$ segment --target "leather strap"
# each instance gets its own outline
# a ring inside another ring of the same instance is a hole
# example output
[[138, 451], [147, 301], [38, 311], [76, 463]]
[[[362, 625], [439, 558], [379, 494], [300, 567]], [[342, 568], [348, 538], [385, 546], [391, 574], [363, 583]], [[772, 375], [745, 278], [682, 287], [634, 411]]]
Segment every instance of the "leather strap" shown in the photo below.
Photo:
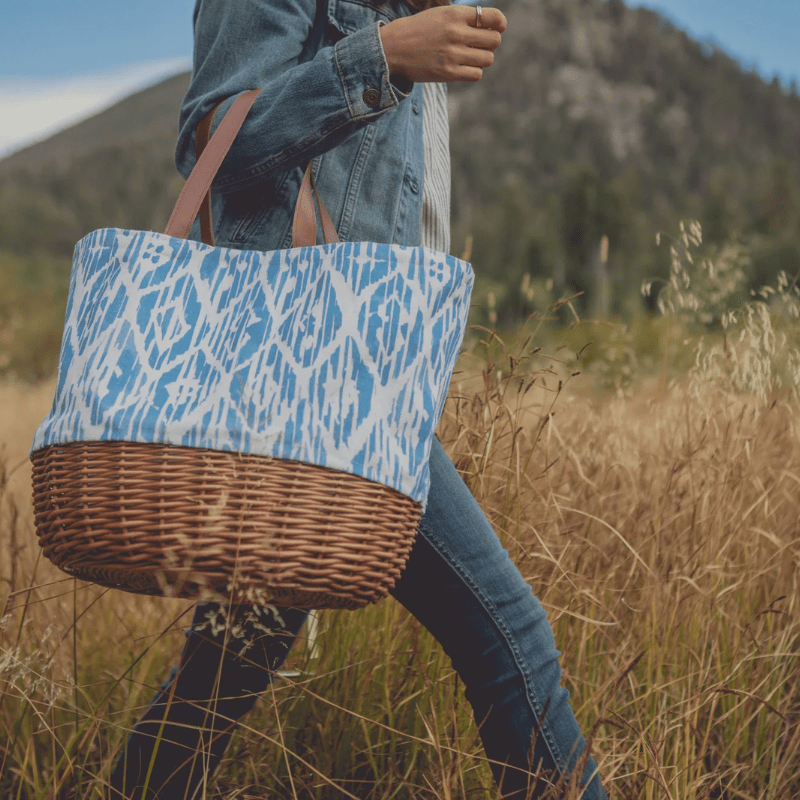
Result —
[[310, 170], [311, 186], [319, 207], [324, 240], [326, 244], [339, 243], [338, 233], [317, 189], [314, 175], [312, 170]]
[[261, 89], [254, 89], [239, 95], [223, 119], [197, 162], [181, 192], [164, 233], [180, 238], [187, 238], [194, 220], [217, 172]]
[[[215, 245], [211, 204], [211, 184], [260, 91], [256, 89], [240, 95], [234, 102], [209, 141], [209, 135], [218, 106], [211, 110], [199, 123], [195, 139], [196, 164], [179, 197], [165, 231], [169, 235], [187, 239], [195, 218], [200, 212], [201, 241], [211, 246]], [[340, 242], [337, 231], [317, 190], [311, 162], [306, 169], [297, 200], [293, 222], [293, 247], [316, 246], [317, 221], [316, 208], [318, 204], [325, 244]]]
[[317, 219], [315, 203], [315, 198], [320, 211], [320, 218], [325, 244], [338, 243], [340, 238], [317, 189], [311, 161], [306, 168], [298, 195], [293, 221], [292, 247], [315, 246], [317, 237]]
[[316, 244], [317, 223], [316, 211], [311, 186], [312, 166], [310, 162], [306, 169], [299, 192], [293, 219], [293, 226], [292, 247], [298, 247], [312, 246]]
[[[210, 187], [204, 196], [200, 210], [201, 241], [212, 246], [215, 245], [211, 204], [211, 191]], [[219, 106], [215, 106], [200, 122], [197, 129], [195, 141], [195, 151], [196, 161], [199, 160], [208, 143], [214, 117]]]

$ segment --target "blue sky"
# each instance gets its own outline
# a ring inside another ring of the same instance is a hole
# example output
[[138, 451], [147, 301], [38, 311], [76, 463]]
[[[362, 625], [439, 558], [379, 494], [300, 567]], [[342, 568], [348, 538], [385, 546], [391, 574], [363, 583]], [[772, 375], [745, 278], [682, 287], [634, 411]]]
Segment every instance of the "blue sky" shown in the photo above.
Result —
[[[195, 0], [0, 0], [0, 156], [91, 114], [135, 90], [188, 67], [191, 50], [191, 16]], [[712, 39], [748, 67], [752, 67], [768, 78], [777, 73], [786, 86], [792, 78], [800, 82], [800, 49], [796, 43], [800, 27], [800, 0], [633, 0], [629, 3], [658, 9], [697, 38]]]
[[712, 39], [748, 68], [754, 68], [768, 79], [777, 74], [786, 87], [793, 78], [800, 85], [800, 49], [797, 44], [800, 33], [800, 0], [635, 0], [627, 5], [648, 7], [659, 11], [697, 39]]

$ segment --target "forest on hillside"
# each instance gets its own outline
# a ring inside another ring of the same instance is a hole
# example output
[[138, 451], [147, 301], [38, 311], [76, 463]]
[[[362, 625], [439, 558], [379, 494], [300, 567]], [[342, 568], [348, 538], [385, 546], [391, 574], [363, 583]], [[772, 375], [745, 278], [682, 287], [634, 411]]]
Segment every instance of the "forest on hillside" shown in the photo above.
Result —
[[[709, 256], [731, 240], [745, 245], [750, 259], [746, 272], [751, 289], [773, 281], [781, 269], [791, 275], [800, 272], [800, 106], [796, 84], [784, 89], [776, 79], [768, 83], [711, 44], [695, 41], [661, 17], [643, 9], [629, 9], [619, 0], [525, 0], [508, 4], [509, 32], [493, 69], [487, 70], [478, 90], [455, 86], [452, 147], [454, 162], [454, 244], [474, 235], [473, 257], [480, 270], [494, 278], [500, 319], [510, 325], [526, 311], [525, 279], [554, 282], [557, 292], [582, 292], [584, 312], [628, 317], [641, 307], [641, 284], [666, 278], [670, 260], [667, 236], [657, 246], [656, 235], [675, 233], [680, 219], [699, 219]], [[608, 265], [600, 264], [602, 237], [608, 236]], [[604, 280], [610, 283], [604, 299], [598, 287]], [[651, 308], [656, 295], [644, 299]]]

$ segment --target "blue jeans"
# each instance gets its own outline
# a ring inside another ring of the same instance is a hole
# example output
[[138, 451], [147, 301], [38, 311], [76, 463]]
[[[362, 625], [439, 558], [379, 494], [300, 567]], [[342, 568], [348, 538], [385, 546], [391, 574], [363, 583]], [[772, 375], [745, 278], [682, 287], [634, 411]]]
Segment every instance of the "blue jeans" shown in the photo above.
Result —
[[[559, 654], [545, 612], [513, 563], [437, 440], [431, 452], [431, 492], [408, 564], [392, 593], [440, 642], [464, 683], [494, 775], [505, 797], [540, 797], [557, 778], [571, 775], [582, 761], [585, 743], [560, 680]], [[282, 626], [267, 616], [260, 623], [273, 629], [268, 633], [257, 631], [242, 659], [243, 639], [227, 637], [204, 624], [214, 605], [200, 604], [179, 665], [150, 704], [115, 765], [111, 781], [115, 798], [141, 796], [132, 789], [143, 784], [152, 760], [148, 798], [189, 798], [221, 759], [236, 723], [268, 687], [272, 672], [282, 664], [305, 620], [305, 611], [281, 609]], [[593, 759], [586, 760], [582, 778], [584, 800], [606, 800]], [[241, 607], [232, 613], [239, 623], [252, 611]], [[156, 757], [151, 760], [154, 739], [162, 732]]]

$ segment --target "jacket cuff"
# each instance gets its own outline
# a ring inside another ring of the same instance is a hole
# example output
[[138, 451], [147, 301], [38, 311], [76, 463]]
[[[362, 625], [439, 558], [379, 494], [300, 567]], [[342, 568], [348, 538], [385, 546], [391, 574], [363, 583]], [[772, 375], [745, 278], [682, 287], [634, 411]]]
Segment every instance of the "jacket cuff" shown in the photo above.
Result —
[[378, 115], [395, 107], [410, 94], [413, 83], [405, 80], [401, 85], [392, 84], [379, 32], [380, 24], [376, 23], [346, 36], [336, 44], [334, 52], [337, 69], [352, 118], [357, 119]]

